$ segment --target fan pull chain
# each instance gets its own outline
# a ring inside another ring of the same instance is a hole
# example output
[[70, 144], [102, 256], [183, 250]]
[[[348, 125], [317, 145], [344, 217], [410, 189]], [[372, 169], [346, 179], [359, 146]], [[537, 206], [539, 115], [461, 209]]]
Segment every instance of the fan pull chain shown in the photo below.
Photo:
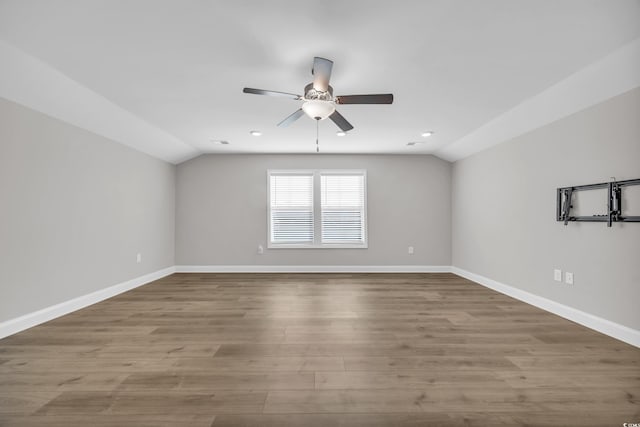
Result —
[[316, 152], [319, 153], [319, 121], [320, 120], [316, 119]]

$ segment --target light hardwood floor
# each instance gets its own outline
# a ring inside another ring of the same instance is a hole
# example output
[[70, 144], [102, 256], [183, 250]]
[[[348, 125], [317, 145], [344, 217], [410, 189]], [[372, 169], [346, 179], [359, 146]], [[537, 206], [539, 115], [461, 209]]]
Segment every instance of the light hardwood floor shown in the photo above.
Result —
[[640, 421], [640, 350], [450, 274], [176, 274], [0, 341], [0, 426], [224, 426], [265, 427], [288, 426], [329, 427], [538, 425], [545, 426], [615, 426]]

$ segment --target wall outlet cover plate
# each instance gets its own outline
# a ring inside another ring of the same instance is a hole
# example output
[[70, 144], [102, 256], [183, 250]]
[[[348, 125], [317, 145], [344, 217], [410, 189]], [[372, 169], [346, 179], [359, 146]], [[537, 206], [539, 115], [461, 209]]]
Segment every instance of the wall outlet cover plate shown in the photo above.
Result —
[[565, 283], [568, 284], [573, 284], [574, 282], [574, 278], [573, 273], [567, 272], [565, 274]]

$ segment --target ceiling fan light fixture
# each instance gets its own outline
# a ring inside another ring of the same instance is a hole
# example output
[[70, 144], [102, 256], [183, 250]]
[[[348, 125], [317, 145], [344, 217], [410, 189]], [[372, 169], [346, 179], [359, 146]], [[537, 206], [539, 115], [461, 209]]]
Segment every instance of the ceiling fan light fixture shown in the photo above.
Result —
[[318, 100], [308, 100], [302, 105], [302, 109], [310, 118], [318, 120], [323, 120], [329, 117], [335, 110], [335, 106], [332, 102], [328, 101]]
[[427, 138], [433, 135], [435, 133], [432, 131], [426, 131], [422, 133], [421, 132], [421, 136], [424, 138]]
[[347, 133], [344, 131], [338, 131], [337, 130], [336, 135], [340, 137], [346, 136]]
[[255, 136], [257, 137], [262, 135], [262, 132], [257, 130], [253, 130], [249, 132], [251, 134], [249, 135]]

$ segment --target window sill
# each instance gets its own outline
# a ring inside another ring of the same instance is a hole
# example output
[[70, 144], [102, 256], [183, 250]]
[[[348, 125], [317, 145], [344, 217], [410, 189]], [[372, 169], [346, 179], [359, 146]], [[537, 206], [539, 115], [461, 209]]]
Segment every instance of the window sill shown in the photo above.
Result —
[[333, 244], [319, 245], [297, 244], [270, 244], [266, 247], [269, 249], [368, 249], [368, 244]]

